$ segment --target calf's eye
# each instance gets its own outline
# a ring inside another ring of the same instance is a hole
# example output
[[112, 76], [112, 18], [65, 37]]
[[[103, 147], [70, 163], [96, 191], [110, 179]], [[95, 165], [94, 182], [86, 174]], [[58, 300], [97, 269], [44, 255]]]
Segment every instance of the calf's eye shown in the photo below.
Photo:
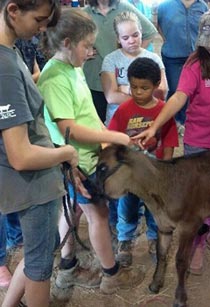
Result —
[[108, 169], [107, 165], [105, 163], [101, 163], [101, 164], [97, 166], [97, 174], [100, 175], [98, 174], [102, 175], [105, 174]]

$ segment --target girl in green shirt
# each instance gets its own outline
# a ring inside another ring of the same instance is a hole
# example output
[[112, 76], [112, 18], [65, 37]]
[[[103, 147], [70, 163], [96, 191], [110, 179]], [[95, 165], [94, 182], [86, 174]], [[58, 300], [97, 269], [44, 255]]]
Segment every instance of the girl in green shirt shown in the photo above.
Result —
[[[63, 144], [66, 128], [70, 127], [70, 142], [76, 149], [79, 155], [79, 165], [88, 176], [93, 177], [98, 157], [97, 154], [100, 147], [101, 143], [115, 143], [128, 145], [130, 141], [128, 136], [122, 133], [109, 131], [105, 128], [98, 116], [93, 104], [92, 98], [85, 79], [82, 69], [83, 64], [93, 53], [93, 49], [96, 33], [96, 25], [83, 10], [74, 8], [64, 10], [56, 27], [46, 32], [46, 48], [56, 51], [54, 55], [48, 62], [42, 71], [41, 76], [38, 82], [38, 86], [44, 98], [46, 106], [46, 121], [54, 143]], [[61, 255], [60, 269], [56, 281], [57, 287], [63, 288], [75, 285], [86, 287], [95, 287], [99, 286], [102, 291], [106, 293], [112, 293], [116, 291], [118, 287], [130, 287], [142, 281], [143, 274], [140, 272], [124, 271], [115, 260], [112, 248], [110, 232], [108, 224], [108, 209], [106, 204], [98, 206], [92, 203], [90, 199], [77, 193], [77, 197], [78, 205], [82, 210], [87, 218], [90, 241], [103, 269], [103, 275], [102, 280], [99, 276], [79, 267], [78, 260], [72, 250], [70, 242], [67, 242], [62, 250]], [[67, 226], [62, 214], [60, 225], [60, 232], [61, 238], [66, 234]], [[87, 182], [84, 180], [84, 185], [88, 189]], [[71, 183], [69, 183], [70, 194], [72, 188]]]

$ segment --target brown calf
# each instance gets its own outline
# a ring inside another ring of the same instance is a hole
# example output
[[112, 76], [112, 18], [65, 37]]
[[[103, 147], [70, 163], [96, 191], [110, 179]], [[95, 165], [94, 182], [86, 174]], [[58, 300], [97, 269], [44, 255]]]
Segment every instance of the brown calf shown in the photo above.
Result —
[[106, 148], [101, 152], [97, 169], [97, 183], [102, 191], [107, 195], [113, 198], [118, 198], [128, 192], [135, 194], [144, 200], [156, 220], [159, 229], [157, 249], [157, 264], [153, 279], [149, 287], [152, 292], [157, 293], [163, 285], [166, 266], [166, 258], [174, 229], [179, 227], [179, 244], [176, 256], [176, 266], [178, 278], [178, 283], [175, 294], [174, 307], [183, 307], [187, 306], [187, 296], [185, 286], [186, 273], [188, 268], [191, 257], [191, 249], [193, 241], [205, 217], [210, 216], [210, 152], [206, 152], [195, 156], [176, 158], [170, 161], [162, 161], [151, 158], [141, 152], [136, 152], [122, 145], [113, 145]]

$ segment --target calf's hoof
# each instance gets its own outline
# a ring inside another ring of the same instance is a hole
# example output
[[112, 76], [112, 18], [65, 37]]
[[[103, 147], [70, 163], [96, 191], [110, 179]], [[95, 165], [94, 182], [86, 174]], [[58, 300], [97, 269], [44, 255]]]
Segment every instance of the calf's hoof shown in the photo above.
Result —
[[161, 286], [157, 284], [154, 282], [153, 282], [149, 285], [149, 289], [151, 292], [156, 294], [160, 292], [159, 291], [161, 287]]

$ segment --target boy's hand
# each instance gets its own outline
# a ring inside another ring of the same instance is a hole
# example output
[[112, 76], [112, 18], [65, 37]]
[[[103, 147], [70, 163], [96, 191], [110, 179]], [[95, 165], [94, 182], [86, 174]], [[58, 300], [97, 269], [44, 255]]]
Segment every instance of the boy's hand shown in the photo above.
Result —
[[118, 88], [119, 91], [127, 95], [130, 95], [130, 85], [120, 85]]

